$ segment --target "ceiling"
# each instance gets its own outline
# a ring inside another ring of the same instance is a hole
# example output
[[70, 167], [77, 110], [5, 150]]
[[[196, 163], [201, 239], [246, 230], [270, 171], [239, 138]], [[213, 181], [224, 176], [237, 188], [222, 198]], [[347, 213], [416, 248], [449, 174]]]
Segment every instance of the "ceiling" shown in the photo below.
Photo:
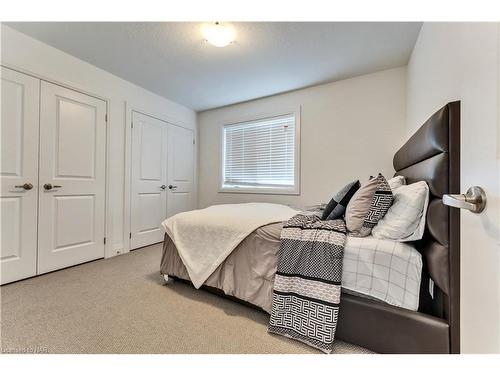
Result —
[[305, 23], [271, 22], [232, 23], [237, 34], [235, 43], [225, 48], [214, 47], [203, 41], [200, 29], [202, 24], [188, 22], [142, 23], [80, 22], [76, 23], [31, 22], [27, 23], [7, 23], [9, 26], [160, 95], [198, 111], [222, 106], [394, 67], [406, 65], [420, 30], [421, 23]]

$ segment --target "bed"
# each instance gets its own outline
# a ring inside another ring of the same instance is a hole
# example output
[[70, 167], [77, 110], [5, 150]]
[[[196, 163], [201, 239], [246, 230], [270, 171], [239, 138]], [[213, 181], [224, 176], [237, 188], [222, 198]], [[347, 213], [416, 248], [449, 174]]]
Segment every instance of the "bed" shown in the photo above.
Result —
[[[363, 238], [348, 236], [344, 250], [342, 285], [345, 294], [357, 295], [412, 310], [417, 310], [419, 302], [419, 291], [422, 268], [422, 256], [411, 244], [375, 238], [370, 236]], [[251, 233], [205, 281], [203, 285], [221, 290], [225, 295], [235, 297], [271, 313], [273, 284], [277, 266], [277, 256], [280, 244], [280, 235], [283, 223], [273, 223], [261, 227]], [[160, 271], [165, 275], [174, 276], [183, 280], [190, 280], [189, 274], [172, 240], [166, 235]]]
[[[435, 112], [396, 153], [393, 162], [396, 174], [404, 176], [409, 183], [425, 180], [430, 188], [430, 199], [427, 213], [426, 228], [423, 239], [408, 245], [385, 240], [348, 238], [345, 250], [342, 283], [342, 296], [336, 338], [365, 347], [379, 353], [459, 353], [459, 249], [460, 227], [458, 210], [451, 210], [440, 201], [443, 194], [459, 192], [460, 182], [460, 102], [452, 102]], [[245, 302], [269, 312], [271, 307], [273, 284], [282, 223], [275, 223], [259, 227], [244, 239], [204, 282], [204, 286], [210, 290]], [[163, 275], [189, 281], [189, 275], [171, 238], [165, 235], [160, 271]], [[366, 276], [373, 273], [373, 258], [368, 255], [372, 248], [379, 248], [377, 264], [388, 259], [384, 266], [392, 271], [398, 271], [402, 260], [406, 261], [401, 281], [392, 280], [393, 287], [386, 286], [384, 281], [374, 288], [367, 287], [375, 283], [363, 281]], [[370, 272], [362, 272], [363, 267], [368, 267]]]

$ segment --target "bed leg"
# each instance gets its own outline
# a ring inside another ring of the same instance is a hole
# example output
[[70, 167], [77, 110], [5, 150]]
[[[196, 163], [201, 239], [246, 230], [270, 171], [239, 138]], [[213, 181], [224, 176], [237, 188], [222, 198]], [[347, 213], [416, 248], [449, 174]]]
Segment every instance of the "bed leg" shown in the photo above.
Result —
[[173, 279], [172, 278], [168, 278], [170, 277], [166, 274], [164, 274], [163, 277], [166, 283], [167, 284], [171, 284], [173, 283]]

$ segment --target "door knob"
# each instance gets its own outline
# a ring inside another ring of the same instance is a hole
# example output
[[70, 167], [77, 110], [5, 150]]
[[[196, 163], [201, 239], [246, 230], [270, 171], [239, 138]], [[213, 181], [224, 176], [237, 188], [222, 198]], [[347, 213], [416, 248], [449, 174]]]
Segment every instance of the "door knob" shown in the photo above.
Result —
[[167, 189], [166, 188], [166, 185], [162, 185], [159, 187], [163, 190]]
[[175, 189], [178, 187], [174, 185], [169, 185], [168, 187], [170, 190]]
[[45, 185], [43, 186], [45, 190], [52, 190], [54, 188], [60, 188], [63, 186], [59, 185], [53, 185], [49, 183], [45, 183], [47, 184], [43, 184]]
[[466, 209], [474, 213], [479, 213], [483, 211], [486, 205], [486, 196], [485, 192], [481, 187], [477, 186], [473, 186], [467, 190], [466, 194], [455, 194], [457, 195], [447, 194], [443, 195], [443, 203], [451, 207], [461, 208]]
[[25, 183], [22, 185], [16, 185], [15, 188], [23, 188], [25, 190], [31, 190], [33, 188], [33, 184], [29, 183]]

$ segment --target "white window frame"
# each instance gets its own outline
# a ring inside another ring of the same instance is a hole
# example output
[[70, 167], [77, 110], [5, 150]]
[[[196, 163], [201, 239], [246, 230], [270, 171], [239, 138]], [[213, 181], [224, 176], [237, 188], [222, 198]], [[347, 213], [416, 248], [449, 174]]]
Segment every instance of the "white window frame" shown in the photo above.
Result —
[[[270, 113], [262, 114], [225, 123], [220, 126], [220, 133], [219, 137], [220, 143], [219, 183], [219, 193], [236, 193], [256, 194], [295, 195], [300, 195], [300, 176], [301, 172], [300, 165], [300, 133], [301, 118], [300, 113], [300, 107], [293, 109]], [[295, 116], [295, 124], [294, 167], [294, 187], [278, 187], [265, 186], [261, 187], [243, 186], [224, 186], [224, 179], [225, 146], [224, 141], [224, 128], [230, 126], [242, 123], [263, 120], [275, 117], [291, 115]]]

